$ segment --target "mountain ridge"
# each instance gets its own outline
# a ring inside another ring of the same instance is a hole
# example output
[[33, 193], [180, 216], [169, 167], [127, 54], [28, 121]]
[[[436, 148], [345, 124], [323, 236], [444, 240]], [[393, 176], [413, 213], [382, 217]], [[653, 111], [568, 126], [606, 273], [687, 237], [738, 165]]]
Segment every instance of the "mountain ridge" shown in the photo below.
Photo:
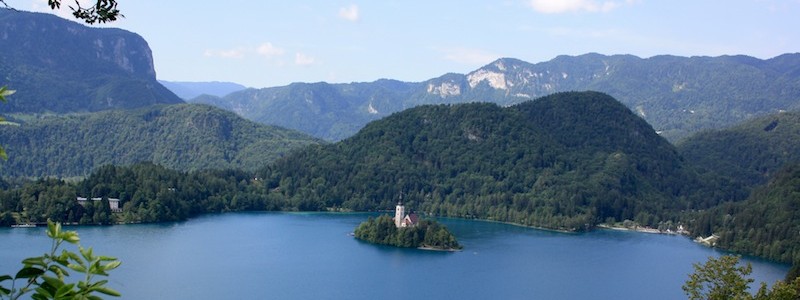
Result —
[[[367, 123], [401, 110], [419, 105], [446, 103], [490, 102], [506, 106], [557, 92], [593, 90], [612, 95], [650, 123], [670, 141], [675, 142], [703, 129], [721, 128], [757, 116], [784, 110], [800, 110], [800, 53], [785, 54], [764, 60], [743, 55], [710, 57], [706, 56], [684, 57], [665, 55], [642, 58], [631, 55], [606, 55], [591, 53], [577, 56], [559, 56], [550, 61], [533, 64], [514, 58], [501, 58], [467, 74], [448, 73], [422, 82], [391, 81], [393, 85], [387, 85], [385, 80], [363, 83], [294, 83], [287, 86], [248, 90], [218, 98], [206, 98], [197, 101], [221, 107], [238, 107], [237, 113], [254, 121], [292, 128], [329, 140], [340, 140], [353, 134]], [[286, 88], [294, 90], [294, 94], [285, 93]], [[324, 107], [313, 108], [318, 104]]]

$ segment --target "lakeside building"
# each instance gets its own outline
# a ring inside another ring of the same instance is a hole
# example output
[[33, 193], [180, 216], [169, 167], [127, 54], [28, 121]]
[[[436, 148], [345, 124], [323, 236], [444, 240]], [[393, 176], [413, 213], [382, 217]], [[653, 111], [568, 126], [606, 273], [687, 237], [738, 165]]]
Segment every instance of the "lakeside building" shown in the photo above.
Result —
[[[120, 212], [123, 210], [119, 207], [120, 199], [116, 198], [108, 198], [109, 204], [109, 206], [112, 212]], [[88, 201], [100, 201], [103, 199], [100, 197], [87, 198], [85, 197], [77, 197], [77, 200], [80, 205], [85, 206]]]
[[413, 213], [406, 214], [405, 208], [402, 203], [403, 202], [398, 202], [396, 207], [394, 220], [397, 228], [413, 227], [417, 225], [419, 219], [417, 215]]

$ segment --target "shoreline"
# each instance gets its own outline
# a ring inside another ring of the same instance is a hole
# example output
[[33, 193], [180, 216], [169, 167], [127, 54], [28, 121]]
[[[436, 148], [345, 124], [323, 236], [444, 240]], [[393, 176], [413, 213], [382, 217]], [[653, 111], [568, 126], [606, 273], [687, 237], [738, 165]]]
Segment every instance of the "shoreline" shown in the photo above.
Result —
[[601, 229], [623, 231], [627, 231], [643, 233], [656, 234], [668, 235], [683, 236], [689, 236], [689, 232], [683, 231], [670, 231], [672, 230], [662, 231], [654, 228], [637, 226], [634, 228], [630, 228], [621, 226], [617, 226], [606, 224], [599, 224], [595, 226]]

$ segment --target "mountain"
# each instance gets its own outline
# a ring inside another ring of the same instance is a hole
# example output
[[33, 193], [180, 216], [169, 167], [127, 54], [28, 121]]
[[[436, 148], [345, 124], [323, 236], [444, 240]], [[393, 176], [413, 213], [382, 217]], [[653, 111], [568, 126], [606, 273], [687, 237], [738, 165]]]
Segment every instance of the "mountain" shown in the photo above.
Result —
[[222, 97], [234, 92], [246, 89], [247, 87], [236, 83], [228, 82], [220, 82], [216, 81], [210, 82], [183, 82], [158, 80], [161, 84], [181, 98], [187, 100], [203, 95], [207, 95], [219, 97]]
[[490, 102], [505, 106], [519, 103], [556, 92], [590, 90], [600, 91], [613, 96], [651, 124], [661, 135], [674, 142], [704, 129], [722, 128], [756, 116], [787, 110], [800, 110], [800, 52], [764, 60], [745, 56], [698, 57], [658, 56], [645, 59], [630, 55], [612, 55], [589, 54], [577, 56], [560, 56], [550, 61], [534, 64], [511, 58], [503, 58], [467, 74], [448, 74], [419, 83], [409, 83], [383, 79], [369, 83], [334, 84], [320, 83], [297, 83], [282, 87], [244, 90], [220, 98], [210, 97], [194, 100], [231, 110], [251, 120], [299, 130], [324, 139], [338, 140], [351, 136], [368, 122], [417, 105], [447, 103]]
[[92, 113], [34, 117], [17, 121], [21, 126], [5, 126], [0, 132], [0, 139], [9, 154], [9, 159], [0, 164], [0, 176], [85, 176], [97, 167], [108, 164], [123, 165], [144, 161], [149, 161], [173, 169], [185, 171], [201, 169], [234, 168], [253, 171], [294, 150], [320, 141], [298, 132], [260, 124], [246, 120], [230, 112], [209, 106], [194, 104], [180, 104], [167, 106], [162, 105], [132, 110], [117, 110]]
[[7, 104], [0, 105], [0, 113], [49, 113], [87, 112], [111, 109], [134, 108], [157, 104], [173, 104], [184, 102], [156, 81], [152, 54], [146, 41], [140, 36], [124, 30], [109, 28], [92, 28], [48, 14], [34, 13], [4, 9], [0, 9], [0, 75], [0, 85], [5, 85], [17, 91]]
[[249, 89], [233, 93], [221, 98], [217, 97], [201, 96], [190, 100], [190, 102], [210, 104], [233, 111], [244, 117], [261, 123], [272, 124], [301, 131], [326, 140], [338, 140], [352, 135], [369, 122], [386, 116], [390, 113], [399, 111], [416, 105], [406, 103], [420, 85], [392, 80], [379, 80], [371, 83], [331, 84], [322, 82], [316, 83], [294, 83], [287, 86], [262, 89]]
[[725, 129], [705, 131], [692, 136], [677, 145], [679, 151], [686, 161], [706, 175], [720, 176], [721, 180], [706, 180], [714, 183], [719, 194], [718, 198], [737, 201], [746, 199], [753, 188], [765, 183], [777, 172], [787, 164], [800, 162], [800, 112], [784, 112], [756, 118]]
[[391, 208], [402, 196], [402, 201], [422, 212], [445, 216], [488, 219], [562, 230], [584, 230], [604, 221], [635, 220], [643, 224], [656, 226], [674, 216], [682, 209], [693, 208], [686, 187], [694, 184], [692, 173], [687, 171], [674, 146], [658, 135], [652, 127], [610, 96], [595, 92], [574, 92], [556, 94], [508, 107], [487, 103], [419, 106], [370, 123], [357, 134], [335, 144], [312, 146], [284, 158], [258, 172], [275, 198], [283, 198], [293, 209], [306, 210], [338, 209], [371, 210]]

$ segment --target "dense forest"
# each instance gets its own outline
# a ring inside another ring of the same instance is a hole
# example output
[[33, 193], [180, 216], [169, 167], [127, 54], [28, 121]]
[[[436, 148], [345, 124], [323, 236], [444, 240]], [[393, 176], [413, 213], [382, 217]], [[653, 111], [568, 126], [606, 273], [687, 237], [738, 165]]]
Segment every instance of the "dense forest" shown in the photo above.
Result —
[[148, 161], [173, 169], [184, 171], [204, 169], [219, 169], [236, 168], [252, 172], [296, 149], [321, 141], [295, 131], [260, 124], [241, 118], [230, 112], [206, 105], [190, 104], [152, 106], [134, 110], [117, 110], [83, 114], [35, 116], [18, 117], [14, 120], [22, 126], [5, 126], [0, 132], [0, 140], [7, 151], [11, 154], [0, 170], [0, 174], [6, 176], [57, 176], [61, 177], [86, 176], [93, 170], [106, 164], [123, 165]]
[[718, 247], [741, 253], [746, 253], [784, 262], [800, 262], [800, 197], [800, 164], [793, 164], [778, 171], [768, 183], [755, 189], [747, 200], [735, 203], [727, 203], [703, 213], [691, 229], [693, 233], [706, 235], [715, 234], [720, 237], [717, 243]]
[[[271, 198], [260, 183], [247, 172], [237, 170], [181, 172], [148, 163], [142, 163], [126, 167], [108, 166], [101, 167], [85, 179], [77, 182], [70, 182], [54, 179], [41, 179], [20, 184], [4, 183], [18, 187], [0, 191], [0, 224], [8, 225], [17, 218], [19, 223], [40, 223], [49, 220], [67, 223], [96, 224], [180, 221], [199, 214], [218, 212], [251, 210], [277, 210], [287, 206], [280, 200]], [[110, 213], [107, 198], [120, 199], [121, 213]], [[76, 197], [98, 197], [104, 200], [82, 206], [76, 201]]]
[[686, 161], [693, 166], [711, 183], [714, 176], [720, 181], [714, 182], [717, 193], [716, 197], [731, 201], [740, 201], [748, 197], [753, 187], [763, 184], [787, 163], [800, 162], [800, 116], [800, 112], [783, 112], [750, 120], [727, 129], [705, 131], [688, 138], [677, 145], [679, 151]]
[[730, 128], [700, 133], [679, 144], [678, 149], [688, 163], [694, 166], [707, 185], [707, 199], [717, 199], [724, 204], [709, 210], [686, 214], [685, 218], [690, 225], [689, 229], [695, 235], [707, 236], [713, 234], [720, 236], [717, 246], [728, 250], [757, 255], [785, 262], [797, 262], [800, 258], [797, 235], [800, 230], [800, 215], [795, 214], [796, 203], [800, 198], [798, 191], [798, 165], [800, 161], [800, 112], [784, 112], [751, 120]]
[[[442, 216], [486, 219], [567, 231], [586, 231], [601, 223], [629, 221], [663, 229], [683, 224], [695, 235], [720, 235], [719, 247], [788, 262], [799, 259], [794, 235], [800, 228], [793, 204], [798, 198], [797, 146], [798, 118], [796, 113], [783, 113], [754, 120], [729, 129], [704, 133], [675, 148], [658, 134], [648, 124], [610, 96], [592, 91], [556, 94], [509, 107], [486, 103], [419, 106], [371, 123], [355, 136], [335, 144], [312, 144], [274, 161], [249, 161], [249, 166], [261, 166], [259, 170], [197, 168], [180, 171], [153, 163], [98, 167], [83, 179], [67, 181], [48, 177], [32, 181], [8, 177], [0, 183], [0, 224], [54, 221], [89, 224], [153, 222], [183, 220], [202, 213], [253, 210], [321, 211], [328, 210], [372, 211], [393, 208], [397, 195], [404, 194], [420, 213]], [[205, 106], [183, 105], [171, 107], [143, 109], [131, 115], [131, 124], [151, 122], [170, 109], [188, 112], [184, 121], [203, 132], [223, 133], [227, 127], [205, 115], [218, 111]], [[123, 212], [110, 212], [107, 202], [118, 198]], [[732, 138], [747, 132], [748, 139], [739, 138], [741, 146], [724, 146]], [[97, 197], [103, 200], [80, 206], [76, 197]], [[84, 114], [59, 118], [88, 120]], [[80, 129], [86, 120], [72, 124]], [[170, 142], [180, 146], [180, 138]]]
[[407, 110], [369, 124], [355, 136], [336, 144], [309, 147], [258, 172], [272, 191], [291, 201], [300, 210], [320, 210], [331, 207], [359, 210], [384, 209], [393, 205], [392, 199], [403, 192], [416, 201], [411, 204], [423, 212], [443, 216], [488, 219], [569, 231], [588, 229], [599, 223], [629, 220], [652, 226], [675, 218], [680, 210], [693, 208], [688, 187], [698, 187], [692, 173], [686, 170], [675, 148], [662, 138], [645, 122], [608, 95], [594, 92], [556, 94], [507, 108], [485, 103], [423, 106]]
[[371, 243], [410, 248], [419, 248], [443, 250], [455, 250], [463, 248], [457, 241], [454, 235], [444, 226], [435, 221], [429, 220], [420, 220], [417, 226], [397, 228], [393, 219], [388, 215], [384, 214], [376, 218], [369, 217], [367, 221], [361, 223], [354, 231], [354, 237]]

